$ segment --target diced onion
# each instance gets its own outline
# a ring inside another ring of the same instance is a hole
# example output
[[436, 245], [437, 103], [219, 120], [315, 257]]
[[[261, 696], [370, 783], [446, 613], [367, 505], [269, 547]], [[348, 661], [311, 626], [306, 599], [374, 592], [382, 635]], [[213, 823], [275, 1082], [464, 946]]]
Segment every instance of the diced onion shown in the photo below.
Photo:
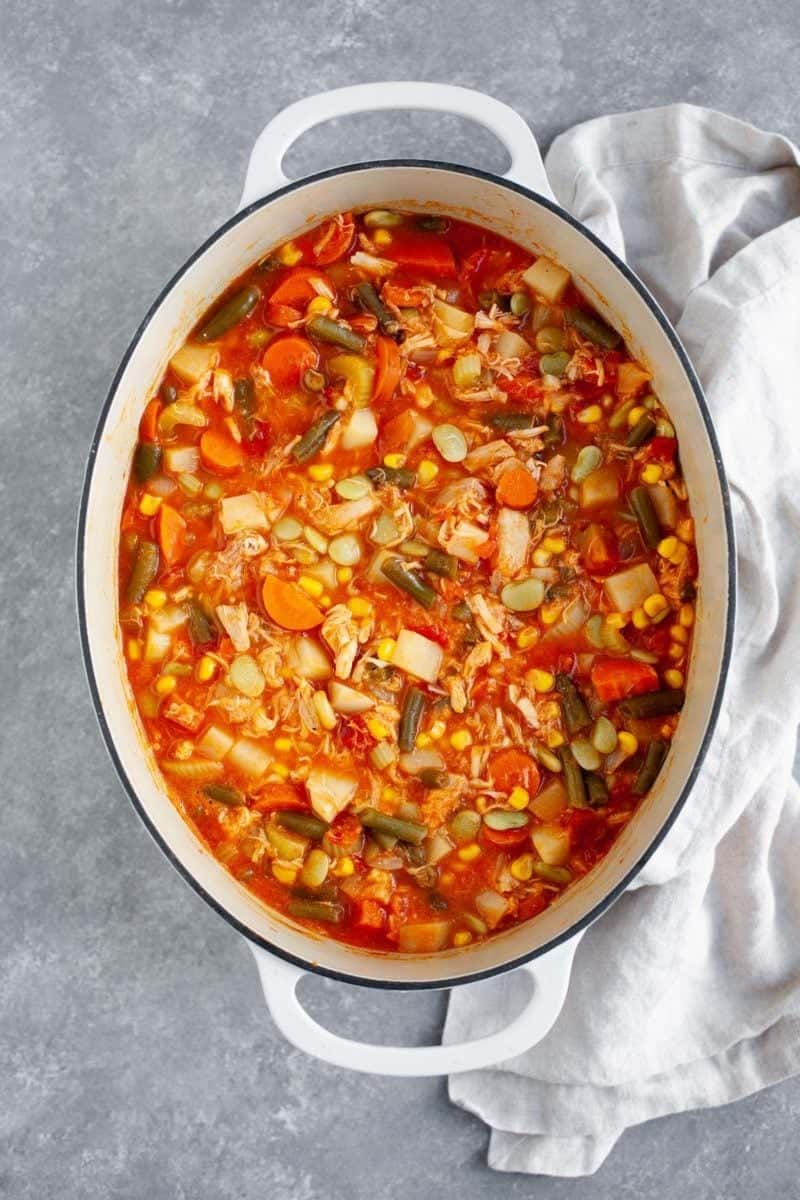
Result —
[[192, 474], [198, 469], [200, 461], [199, 449], [195, 446], [167, 446], [164, 451], [164, 467], [175, 475], [185, 473]]
[[432, 684], [437, 680], [444, 654], [442, 647], [437, 643], [411, 630], [401, 628], [392, 657], [392, 666]]

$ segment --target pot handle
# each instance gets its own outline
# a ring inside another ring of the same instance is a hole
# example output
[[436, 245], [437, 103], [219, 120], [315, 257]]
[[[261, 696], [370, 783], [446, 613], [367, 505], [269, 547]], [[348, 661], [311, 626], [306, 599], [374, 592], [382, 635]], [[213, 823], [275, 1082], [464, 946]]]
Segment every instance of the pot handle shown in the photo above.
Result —
[[522, 1012], [502, 1030], [469, 1042], [417, 1047], [388, 1046], [356, 1042], [333, 1034], [309, 1016], [296, 995], [297, 986], [305, 971], [249, 943], [255, 957], [267, 1005], [275, 1023], [288, 1041], [304, 1052], [333, 1065], [365, 1073], [401, 1077], [441, 1076], [490, 1067], [521, 1054], [543, 1039], [555, 1023], [564, 1002], [574, 956], [581, 933], [540, 958], [519, 968], [531, 977], [532, 993]]
[[281, 111], [267, 124], [255, 144], [249, 162], [240, 209], [286, 185], [289, 181], [282, 170], [282, 160], [289, 147], [308, 130], [330, 119], [360, 112], [403, 109], [447, 112], [470, 119], [490, 130], [506, 148], [511, 158], [511, 166], [504, 176], [554, 200], [537, 143], [527, 123], [513, 108], [493, 98], [473, 90], [446, 84], [403, 81], [360, 84], [317, 94], [293, 103]]

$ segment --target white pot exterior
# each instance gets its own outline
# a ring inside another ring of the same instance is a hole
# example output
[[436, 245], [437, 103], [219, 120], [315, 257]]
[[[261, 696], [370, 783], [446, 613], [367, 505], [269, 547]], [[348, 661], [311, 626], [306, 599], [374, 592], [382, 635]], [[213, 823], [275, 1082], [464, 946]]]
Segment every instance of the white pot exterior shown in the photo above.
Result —
[[[418, 163], [383, 163], [324, 173], [251, 206], [218, 231], [171, 283], [141, 327], [119, 371], [100, 422], [89, 464], [79, 539], [79, 604], [87, 667], [104, 734], [126, 788], [151, 831], [188, 880], [251, 940], [296, 963], [352, 980], [392, 987], [449, 986], [508, 968], [540, 954], [587, 924], [617, 895], [654, 849], [688, 792], [716, 716], [732, 638], [734, 581], [732, 531], [721, 464], [698, 385], [669, 325], [631, 273], [554, 204], [494, 177], [456, 167]], [[566, 266], [597, 309], [622, 331], [633, 353], [648, 366], [677, 431], [697, 534], [701, 578], [693, 656], [687, 684], [687, 700], [669, 757], [653, 790], [600, 865], [537, 918], [473, 946], [426, 957], [370, 953], [309, 933], [264, 907], [217, 862], [178, 813], [164, 791], [140, 723], [126, 673], [118, 621], [117, 572], [119, 521], [142, 409], [172, 355], [207, 308], [233, 280], [276, 245], [311, 228], [331, 212], [389, 206], [419, 212], [442, 212], [480, 224], [538, 253], [548, 253]]]

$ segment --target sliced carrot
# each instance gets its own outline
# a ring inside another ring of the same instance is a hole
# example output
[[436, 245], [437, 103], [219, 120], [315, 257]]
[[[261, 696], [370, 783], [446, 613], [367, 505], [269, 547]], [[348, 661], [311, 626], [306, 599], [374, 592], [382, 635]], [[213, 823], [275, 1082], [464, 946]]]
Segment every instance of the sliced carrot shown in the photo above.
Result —
[[302, 321], [303, 317], [302, 312], [295, 308], [284, 304], [278, 304], [268, 303], [266, 311], [266, 319], [269, 324], [283, 328], [289, 327], [295, 323]]
[[244, 459], [243, 452], [239, 444], [226, 434], [211, 430], [207, 430], [200, 438], [200, 452], [203, 465], [209, 470], [217, 474], [224, 475], [232, 474], [242, 466]]
[[333, 286], [325, 275], [317, 270], [305, 267], [296, 267], [274, 289], [269, 298], [270, 303], [298, 307], [303, 307], [319, 294], [330, 295], [334, 293]]
[[158, 420], [162, 407], [161, 403], [158, 399], [154, 398], [147, 404], [140, 422], [140, 437], [142, 441], [151, 442], [156, 442], [158, 435]]
[[254, 802], [253, 808], [259, 812], [278, 811], [308, 811], [309, 805], [304, 795], [293, 785], [286, 783], [273, 783], [268, 785], [268, 790]]
[[390, 401], [400, 381], [402, 373], [402, 362], [399, 350], [396, 343], [392, 339], [380, 336], [377, 340], [377, 362], [373, 393], [373, 403], [378, 404]]
[[318, 360], [318, 352], [307, 339], [299, 334], [286, 334], [275, 338], [267, 347], [262, 357], [262, 365], [269, 373], [272, 384], [277, 388], [298, 387], [305, 371], [316, 367]]
[[171, 566], [178, 562], [183, 556], [185, 549], [186, 522], [179, 512], [166, 503], [162, 503], [156, 517], [156, 530], [160, 548], [165, 562]]
[[524, 825], [518, 828], [499, 830], [492, 829], [484, 824], [481, 828], [481, 835], [482, 839], [504, 849], [512, 849], [529, 841], [530, 835], [530, 825]]
[[348, 212], [339, 214], [323, 226], [320, 236], [313, 246], [313, 252], [316, 262], [321, 265], [327, 265], [344, 256], [350, 248], [355, 234], [355, 225], [352, 214]]
[[265, 577], [262, 589], [263, 602], [266, 612], [275, 623], [286, 629], [294, 631], [306, 631], [321, 624], [325, 615], [301, 588], [274, 575], [269, 574]]
[[651, 665], [636, 660], [608, 657], [596, 659], [591, 670], [591, 681], [598, 699], [605, 702], [612, 702], [636, 695], [656, 690], [659, 686], [659, 675]]
[[535, 501], [538, 494], [538, 483], [527, 469], [521, 465], [509, 467], [502, 475], [498, 483], [496, 491], [496, 497], [499, 504], [515, 509], [522, 509], [529, 508]]
[[510, 792], [513, 787], [518, 786], [525, 787], [532, 796], [539, 788], [541, 775], [538, 765], [532, 757], [520, 749], [511, 747], [496, 752], [490, 757], [488, 771], [493, 784], [498, 790]]

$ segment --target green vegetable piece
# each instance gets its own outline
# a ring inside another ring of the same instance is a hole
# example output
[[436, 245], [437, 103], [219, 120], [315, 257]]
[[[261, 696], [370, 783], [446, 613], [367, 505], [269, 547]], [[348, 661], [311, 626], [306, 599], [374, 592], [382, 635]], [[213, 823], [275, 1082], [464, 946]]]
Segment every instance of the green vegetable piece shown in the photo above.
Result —
[[366, 338], [355, 331], [327, 317], [317, 316], [312, 319], [306, 327], [307, 331], [319, 340], [338, 346], [356, 353], [362, 353], [366, 346]]
[[585, 775], [585, 783], [588, 803], [591, 808], [603, 807], [608, 803], [609, 795], [608, 787], [605, 778], [600, 774], [596, 772], [591, 772]]
[[225, 302], [212, 316], [201, 329], [197, 335], [197, 340], [206, 343], [217, 340], [252, 313], [261, 297], [261, 290], [256, 285], [248, 285]]
[[165, 382], [161, 384], [160, 391], [161, 399], [166, 406], [177, 401], [178, 397], [178, 391], [174, 386]]
[[188, 614], [188, 629], [192, 642], [197, 645], [205, 645], [215, 642], [217, 638], [217, 631], [213, 619], [206, 611], [199, 601], [193, 598], [188, 600], [186, 606]]
[[547, 447], [553, 447], [561, 445], [564, 439], [564, 428], [563, 421], [559, 414], [555, 413], [550, 413], [546, 421], [548, 428], [547, 432], [543, 434], [542, 438], [543, 444]]
[[398, 744], [401, 751], [408, 752], [413, 749], [424, 715], [427, 702], [424, 693], [419, 689], [413, 686], [408, 688], [404, 699], [399, 726]]
[[449, 220], [445, 217], [434, 215], [422, 215], [416, 218], [416, 224], [422, 229], [433, 232], [445, 232], [449, 226]]
[[134, 474], [138, 482], [145, 483], [155, 474], [161, 464], [162, 456], [162, 448], [155, 443], [141, 442], [136, 447], [133, 463]]
[[571, 355], [566, 351], [562, 351], [554, 353], [541, 355], [539, 365], [541, 374], [559, 377], [563, 376], [571, 359]]
[[543, 354], [552, 354], [563, 351], [566, 346], [566, 334], [562, 328], [555, 326], [544, 326], [536, 332], [535, 342], [537, 350]]
[[572, 881], [573, 876], [571, 871], [567, 868], [554, 866], [541, 862], [535, 862], [533, 868], [534, 874], [543, 881], [562, 886], [564, 886]]
[[245, 797], [238, 789], [229, 786], [213, 784], [209, 784], [202, 787], [201, 791], [205, 796], [214, 801], [230, 807], [243, 805], [245, 802]]
[[423, 564], [425, 569], [439, 576], [452, 580], [457, 579], [459, 571], [459, 561], [455, 556], [436, 549], [431, 549], [427, 554]]
[[328, 434], [333, 427], [341, 419], [341, 414], [333, 409], [328, 409], [317, 419], [295, 445], [291, 452], [297, 462], [304, 463], [316, 456], [324, 447]]
[[478, 296], [478, 302], [480, 307], [485, 311], [489, 311], [494, 304], [504, 311], [510, 311], [511, 295], [504, 294], [494, 289], [482, 291]]
[[298, 918], [319, 921], [331, 924], [339, 924], [343, 921], [345, 913], [344, 908], [341, 904], [332, 902], [295, 896], [290, 899], [287, 905], [287, 910], [290, 915]]
[[313, 393], [319, 393], [324, 391], [326, 381], [323, 373], [314, 369], [308, 369], [303, 373], [302, 380], [302, 384], [305, 389]]
[[371, 807], [366, 807], [358, 815], [363, 826], [376, 833], [383, 834], [414, 845], [419, 845], [424, 841], [428, 834], [427, 826], [417, 822], [406, 820], [383, 813]]
[[555, 677], [556, 687], [560, 695], [566, 727], [570, 734], [577, 733], [591, 724], [591, 718], [587, 708], [576, 686], [570, 676], [559, 672]]
[[140, 604], [146, 592], [155, 579], [159, 568], [160, 557], [157, 545], [151, 541], [146, 540], [139, 543], [134, 560], [126, 590], [126, 601], [131, 604]]
[[587, 802], [586, 787], [583, 774], [569, 746], [563, 746], [560, 751], [560, 758], [563, 769], [564, 781], [570, 806], [576, 808], [587, 808]]
[[630, 503], [637, 519], [642, 536], [646, 546], [651, 549], [656, 549], [661, 539], [661, 530], [657, 515], [648, 491], [644, 485], [634, 488], [630, 495]]
[[377, 318], [379, 327], [383, 333], [396, 339], [404, 340], [405, 334], [399, 322], [392, 312], [384, 305], [372, 283], [366, 281], [359, 284], [356, 289], [356, 294], [359, 304]]
[[275, 821], [282, 827], [316, 841], [321, 840], [329, 828], [328, 823], [308, 813], [287, 810], [275, 812]]
[[431, 767], [422, 769], [417, 777], [422, 786], [429, 790], [434, 790], [446, 787], [449, 783], [449, 776], [446, 771]]
[[656, 422], [649, 413], [645, 413], [630, 431], [626, 439], [625, 445], [633, 448], [641, 446], [655, 434], [656, 430]]
[[512, 294], [510, 302], [510, 309], [513, 315], [518, 316], [522, 316], [530, 310], [531, 306], [531, 300], [529, 295], [525, 292], [516, 292]]
[[377, 487], [392, 485], [404, 490], [412, 488], [416, 483], [416, 472], [405, 467], [395, 468], [382, 465], [368, 468], [365, 472], [368, 479]]
[[582, 309], [571, 307], [565, 310], [565, 318], [568, 324], [595, 344], [607, 349], [612, 349], [619, 345], [621, 338], [619, 333], [594, 314]]
[[388, 558], [381, 566], [381, 573], [400, 590], [406, 592], [426, 609], [431, 609], [436, 602], [437, 592], [415, 572], [408, 567], [401, 558]]
[[512, 431], [530, 429], [534, 425], [531, 413], [499, 411], [489, 415], [488, 422], [491, 427], [504, 431]]
[[522, 828], [530, 823], [528, 816], [522, 811], [493, 808], [483, 814], [483, 822], [489, 828], [496, 831], [502, 831]]
[[667, 754], [669, 746], [665, 740], [655, 739], [648, 744], [644, 761], [641, 766], [633, 785], [633, 792], [637, 795], [641, 796], [647, 793], [653, 785], [659, 773]]
[[685, 692], [681, 689], [665, 689], [631, 697], [620, 702], [618, 708], [619, 712], [626, 717], [638, 719], [671, 715], [681, 710], [685, 701]]
[[628, 415], [637, 404], [638, 402], [635, 397], [631, 397], [616, 408], [612, 413], [608, 421], [609, 428], [615, 430], [624, 427], [627, 423]]

